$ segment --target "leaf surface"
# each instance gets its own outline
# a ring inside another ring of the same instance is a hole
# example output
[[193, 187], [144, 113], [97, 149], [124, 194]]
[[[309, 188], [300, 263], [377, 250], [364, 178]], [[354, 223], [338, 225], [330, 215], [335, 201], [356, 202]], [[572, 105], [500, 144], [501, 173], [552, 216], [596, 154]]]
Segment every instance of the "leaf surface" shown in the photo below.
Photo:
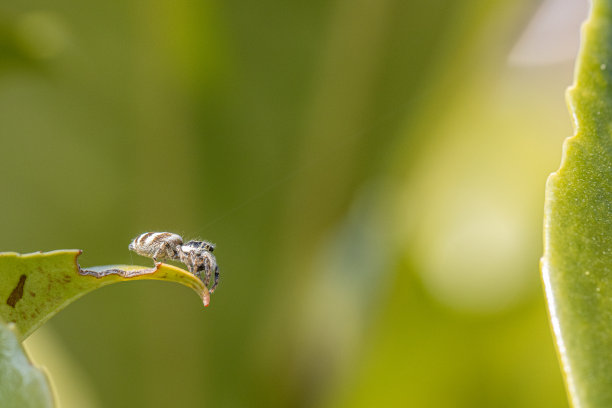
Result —
[[544, 232], [544, 255], [541, 262], [543, 279], [553, 331], [571, 403], [575, 407], [612, 407], [612, 86], [612, 0], [593, 0], [590, 17], [583, 27], [582, 47], [578, 58], [574, 85], [568, 90], [568, 102], [574, 121], [575, 135], [565, 141], [563, 158], [559, 170], [549, 177], [546, 190]]
[[69, 304], [92, 290], [113, 283], [144, 279], [176, 282], [194, 289], [202, 299], [205, 306], [209, 304], [209, 293], [202, 281], [189, 272], [171, 265], [160, 263], [151, 268], [129, 265], [116, 265], [95, 267], [84, 269], [80, 267], [77, 260], [81, 250], [59, 250], [45, 253], [35, 253], [22, 255], [15, 253], [0, 253], [0, 318], [15, 324], [20, 341], [24, 339], [43, 323]]
[[0, 407], [38, 408], [54, 407], [52, 394], [47, 380], [43, 372], [34, 367], [26, 356], [14, 332], [4, 322], [0, 321]]

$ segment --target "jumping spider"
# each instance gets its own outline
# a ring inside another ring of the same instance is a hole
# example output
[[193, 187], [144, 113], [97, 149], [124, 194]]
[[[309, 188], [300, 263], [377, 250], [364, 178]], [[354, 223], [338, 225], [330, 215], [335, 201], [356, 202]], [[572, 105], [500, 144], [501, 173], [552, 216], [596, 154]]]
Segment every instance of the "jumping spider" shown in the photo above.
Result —
[[[215, 291], [219, 281], [219, 271], [216, 259], [212, 253], [214, 250], [214, 245], [206, 241], [190, 241], [184, 244], [181, 236], [177, 234], [166, 232], [148, 232], [140, 235], [133, 240], [129, 245], [129, 249], [140, 255], [152, 258], [156, 262], [162, 259], [166, 259], [183, 262], [191, 272], [202, 280], [208, 288], [214, 270], [214, 280], [213, 285], [208, 289], [211, 294]], [[204, 272], [204, 279], [202, 279], [202, 272]]]

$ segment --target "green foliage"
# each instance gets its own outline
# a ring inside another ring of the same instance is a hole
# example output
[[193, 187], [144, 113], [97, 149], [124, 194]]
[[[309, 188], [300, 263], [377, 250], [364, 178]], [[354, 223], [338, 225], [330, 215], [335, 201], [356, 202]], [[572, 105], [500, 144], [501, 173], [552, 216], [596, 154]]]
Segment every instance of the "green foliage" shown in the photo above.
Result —
[[[0, 39], [11, 45], [12, 64], [0, 65], [0, 172], [6, 176], [0, 206], [0, 250], [26, 252], [52, 248], [95, 247], [78, 259], [83, 264], [131, 263], [126, 239], [146, 230], [167, 230], [216, 242], [223, 282], [210, 310], [203, 311], [198, 300], [181, 287], [145, 282], [135, 285], [114, 285], [84, 297], [26, 340], [38, 363], [48, 365], [59, 400], [87, 382], [93, 402], [105, 407], [134, 406], [364, 407], [381, 406], [523, 407], [563, 406], [566, 397], [548, 331], [537, 269], [541, 248], [542, 184], [557, 163], [559, 139], [570, 131], [560, 91], [566, 85], [572, 62], [534, 69], [507, 65], [507, 53], [537, 2], [522, 0], [367, 0], [226, 2], [219, 0], [133, 3], [135, 2], [30, 1], [4, 1], [10, 34]], [[38, 356], [53, 355], [43, 341], [30, 342], [46, 332], [55, 335], [68, 363], [54, 366]], [[24, 58], [29, 50], [39, 50], [32, 65]], [[463, 299], [476, 299], [471, 308], [460, 308]], [[15, 38], [29, 39], [31, 47], [21, 47]], [[55, 368], [79, 367], [74, 375]]]
[[53, 406], [53, 399], [51, 391], [44, 374], [32, 365], [26, 356], [15, 334], [4, 322], [0, 321], [0, 406], [10, 408], [10, 407], [29, 408], [44, 408]]
[[577, 64], [575, 84], [567, 93], [576, 131], [574, 136], [566, 140], [561, 168], [551, 175], [547, 183], [545, 213], [545, 249], [542, 261], [542, 272], [552, 325], [572, 406], [591, 408], [612, 406], [612, 291], [612, 89], [612, 0], [594, 0], [591, 15], [583, 30], [584, 38]]
[[209, 293], [202, 281], [189, 272], [170, 265], [158, 264], [153, 268], [124, 265], [97, 267], [86, 269], [80, 268], [77, 259], [81, 252], [80, 250], [60, 250], [51, 252], [21, 255], [16, 253], [0, 253], [0, 299], [4, 300], [0, 305], [0, 317], [9, 322], [15, 323], [19, 338], [23, 340], [43, 323], [69, 304], [92, 290], [112, 283], [143, 279], [172, 281], [193, 288], [203, 300], [205, 307], [209, 302]]

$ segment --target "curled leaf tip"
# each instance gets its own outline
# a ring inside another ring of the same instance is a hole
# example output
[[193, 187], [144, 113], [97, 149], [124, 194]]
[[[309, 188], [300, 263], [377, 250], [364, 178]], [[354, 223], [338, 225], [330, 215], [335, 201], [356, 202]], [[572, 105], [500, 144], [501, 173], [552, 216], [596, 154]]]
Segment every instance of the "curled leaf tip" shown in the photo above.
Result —
[[141, 266], [129, 265], [112, 265], [92, 267], [87, 269], [79, 268], [79, 274], [85, 276], [90, 276], [99, 279], [108, 279], [110, 283], [117, 281], [138, 280], [142, 279], [172, 281], [182, 284], [191, 288], [202, 298], [205, 307], [210, 303], [210, 294], [208, 289], [202, 281], [189, 272], [172, 265], [158, 262], [151, 268]]
[[25, 339], [29, 334], [66, 306], [90, 291], [113, 283], [137, 280], [157, 280], [175, 282], [191, 288], [197, 292], [206, 307], [210, 302], [210, 294], [208, 289], [200, 279], [188, 271], [168, 264], [158, 263], [153, 267], [129, 265], [115, 265], [81, 268], [78, 262], [78, 258], [82, 251], [77, 249], [71, 250], [58, 250], [44, 253], [40, 252], [25, 254], [10, 252], [0, 253], [0, 317], [9, 323], [14, 323], [21, 340]]

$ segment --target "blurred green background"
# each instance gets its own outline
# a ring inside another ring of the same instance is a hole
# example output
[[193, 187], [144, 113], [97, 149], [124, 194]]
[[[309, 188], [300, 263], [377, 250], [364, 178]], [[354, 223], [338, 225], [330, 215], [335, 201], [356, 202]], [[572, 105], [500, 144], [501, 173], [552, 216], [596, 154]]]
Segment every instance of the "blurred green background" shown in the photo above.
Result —
[[572, 80], [572, 65], [587, 4], [563, 0], [445, 0], [215, 1], [139, 1], [111, 2], [0, 0], [0, 167], [3, 189], [0, 201], [1, 250], [24, 252], [70, 248], [82, 248], [81, 266], [152, 262], [128, 252], [130, 239], [145, 231], [171, 231], [216, 242], [222, 281], [207, 310], [188, 288], [151, 281], [116, 285], [89, 294], [66, 309], [25, 342], [35, 361], [48, 367], [62, 407], [561, 407], [567, 404], [548, 324], [538, 272], [544, 181], [559, 164], [562, 140], [573, 132], [563, 93]]

